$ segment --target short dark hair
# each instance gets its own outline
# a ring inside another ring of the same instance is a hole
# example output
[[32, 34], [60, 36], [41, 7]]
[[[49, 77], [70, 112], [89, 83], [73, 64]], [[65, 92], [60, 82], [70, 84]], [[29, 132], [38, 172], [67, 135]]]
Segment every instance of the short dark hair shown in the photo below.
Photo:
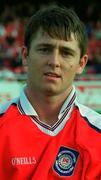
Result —
[[71, 33], [73, 33], [78, 42], [79, 47], [81, 51], [81, 57], [84, 55], [87, 49], [87, 34], [86, 32], [84, 23], [81, 21], [75, 12], [72, 8], [62, 7], [61, 7], [57, 5], [50, 5], [47, 7], [41, 8], [30, 18], [25, 30], [24, 44], [28, 49], [29, 51], [31, 41], [36, 35], [36, 34], [40, 28], [41, 29], [53, 38], [55, 38], [54, 37], [59, 39], [66, 40], [71, 37]]

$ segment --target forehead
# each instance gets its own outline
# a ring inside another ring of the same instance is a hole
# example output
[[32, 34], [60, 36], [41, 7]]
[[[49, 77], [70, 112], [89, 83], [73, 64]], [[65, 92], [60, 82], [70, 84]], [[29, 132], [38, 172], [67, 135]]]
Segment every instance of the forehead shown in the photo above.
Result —
[[40, 29], [34, 37], [33, 39], [32, 37], [31, 45], [34, 46], [32, 45], [37, 45], [44, 44], [42, 45], [47, 44], [51, 44], [56, 45], [54, 44], [66, 47], [66, 46], [69, 47], [67, 46], [74, 47], [72, 46], [79, 48], [78, 42], [76, 38], [72, 32], [70, 38], [67, 39], [69, 40], [64, 40], [56, 37], [52, 37], [48, 35], [48, 33], [43, 31], [43, 30]]

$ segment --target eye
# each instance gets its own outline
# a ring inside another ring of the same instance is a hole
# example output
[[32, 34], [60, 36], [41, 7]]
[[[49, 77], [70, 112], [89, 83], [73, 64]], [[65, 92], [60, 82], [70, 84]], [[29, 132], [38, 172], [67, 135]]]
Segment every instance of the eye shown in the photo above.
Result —
[[68, 51], [64, 50], [63, 49], [61, 53], [63, 55], [61, 56], [68, 58], [66, 57], [72, 56], [72, 53]]
[[47, 54], [51, 52], [51, 50], [47, 47], [42, 47], [37, 50], [42, 54]]

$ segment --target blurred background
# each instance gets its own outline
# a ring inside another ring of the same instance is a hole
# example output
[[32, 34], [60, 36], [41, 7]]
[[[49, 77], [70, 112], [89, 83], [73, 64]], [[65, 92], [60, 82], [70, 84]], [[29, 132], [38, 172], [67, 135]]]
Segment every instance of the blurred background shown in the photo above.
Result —
[[22, 65], [21, 54], [21, 48], [23, 44], [24, 29], [29, 18], [35, 11], [39, 9], [40, 6], [48, 5], [50, 3], [62, 5], [73, 8], [76, 12], [82, 21], [85, 23], [89, 41], [88, 42], [88, 50], [89, 60], [87, 65], [83, 73], [80, 77], [76, 77], [75, 82], [77, 89], [78, 96], [81, 102], [82, 103], [88, 106], [101, 113], [101, 1], [93, 0], [89, 0], [89, 2], [79, 0], [73, 1], [74, 0], [68, 1], [59, 0], [55, 1], [49, 0], [39, 1], [35, 0], [31, 1], [32, 0], [22, 2], [15, 0], [16, 1], [6, 0], [8, 1], [3, 0], [3, 2], [0, 2], [0, 104], [8, 100], [10, 100], [14, 97], [18, 96], [23, 85], [26, 79], [26, 72]]

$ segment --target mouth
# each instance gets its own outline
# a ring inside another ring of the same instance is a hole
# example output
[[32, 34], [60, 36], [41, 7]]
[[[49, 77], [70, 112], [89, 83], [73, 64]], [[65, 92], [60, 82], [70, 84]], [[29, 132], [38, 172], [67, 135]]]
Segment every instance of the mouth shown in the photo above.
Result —
[[44, 73], [44, 76], [46, 80], [54, 82], [55, 81], [59, 80], [61, 77], [59, 74], [51, 72], [46, 72], [48, 73]]
[[60, 74], [49, 72], [43, 74], [46, 76], [58, 78], [62, 77], [59, 75]]

